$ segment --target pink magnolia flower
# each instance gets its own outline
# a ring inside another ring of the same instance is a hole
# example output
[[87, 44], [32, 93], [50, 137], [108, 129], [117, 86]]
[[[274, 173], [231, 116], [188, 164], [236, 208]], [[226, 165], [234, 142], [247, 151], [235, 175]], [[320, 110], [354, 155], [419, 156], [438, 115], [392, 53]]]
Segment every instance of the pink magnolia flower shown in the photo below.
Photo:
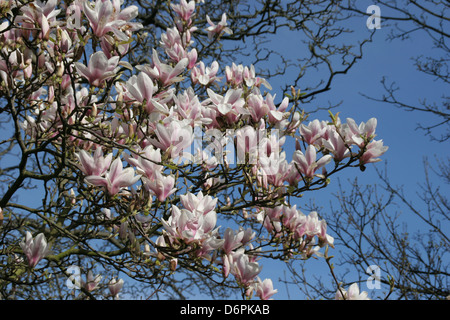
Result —
[[174, 159], [178, 157], [183, 156], [183, 152], [189, 149], [192, 144], [194, 136], [192, 127], [185, 122], [172, 119], [173, 120], [165, 124], [159, 122], [156, 126], [155, 132], [157, 139], [149, 139], [149, 142], [155, 147], [165, 151], [165, 153], [170, 155]]
[[157, 51], [153, 49], [152, 59], [153, 65], [144, 65], [136, 66], [136, 70], [137, 69], [146, 73], [154, 80], [158, 81], [163, 86], [167, 86], [180, 81], [184, 78], [180, 74], [185, 70], [189, 63], [189, 59], [185, 58], [181, 59], [173, 68], [171, 65], [162, 63], [159, 58]]
[[248, 287], [255, 281], [255, 277], [261, 272], [262, 268], [259, 264], [252, 259], [246, 254], [241, 251], [233, 252], [233, 253], [226, 256], [228, 260], [227, 265], [228, 263], [230, 267], [230, 273], [234, 275], [238, 283], [244, 287]]
[[41, 260], [51, 251], [48, 245], [45, 237], [43, 233], [39, 233], [34, 239], [29, 231], [27, 230], [25, 238], [20, 244], [20, 246], [24, 252], [25, 256], [27, 257], [28, 263], [31, 268], [34, 268], [39, 262]]
[[349, 156], [350, 156], [350, 151], [349, 146], [339, 134], [339, 133], [334, 130], [330, 130], [329, 134], [328, 135], [328, 139], [324, 140], [323, 141], [323, 146], [333, 154], [333, 158], [337, 161], [340, 161]]
[[254, 286], [256, 290], [256, 296], [257, 296], [262, 300], [267, 300], [271, 299], [272, 296], [278, 292], [278, 290], [274, 290], [273, 288], [273, 284], [271, 279], [266, 279], [263, 281], [258, 277], [256, 282]]
[[335, 300], [370, 300], [366, 291], [360, 292], [359, 288], [357, 283], [353, 283], [349, 288], [348, 291], [342, 288], [338, 289], [335, 295]]
[[190, 51], [187, 51], [187, 47], [189, 46], [190, 42], [190, 36], [186, 36], [186, 34], [182, 37], [177, 27], [169, 28], [166, 32], [161, 35], [161, 44], [167, 54], [171, 60], [177, 63], [186, 57], [188, 60], [188, 69], [192, 69], [197, 61], [198, 54], [195, 48]]
[[123, 188], [129, 187], [134, 184], [140, 179], [140, 175], [135, 176], [134, 168], [129, 168], [123, 169], [123, 165], [121, 160], [118, 158], [113, 161], [109, 170], [105, 173], [105, 177], [94, 175], [86, 176], [85, 181], [95, 186], [101, 186], [105, 187], [110, 195], [115, 195]]
[[140, 72], [138, 76], [133, 76], [127, 81], [126, 86], [130, 96], [137, 101], [144, 104], [145, 109], [149, 114], [155, 109], [155, 105], [153, 99], [153, 94], [157, 91], [157, 87], [153, 83], [152, 79], [144, 72]]
[[187, 120], [187, 123], [191, 126], [195, 128], [199, 128], [201, 126], [195, 126], [198, 124], [209, 124], [213, 120], [203, 116], [203, 107], [200, 102], [198, 97], [191, 86], [182, 93], [179, 93], [175, 96], [173, 98], [175, 104], [174, 109], [183, 120]]
[[35, 28], [35, 24], [39, 25], [40, 30], [39, 34], [39, 38], [48, 40], [50, 33], [50, 28], [54, 26], [58, 23], [56, 19], [57, 16], [61, 10], [57, 10], [56, 6], [58, 2], [55, 0], [51, 0], [44, 2], [38, 0], [33, 2], [29, 5], [22, 6], [20, 10], [22, 11], [23, 15], [17, 17], [16, 22], [22, 23], [25, 28], [22, 32], [24, 37], [27, 37], [31, 32], [36, 33], [35, 31], [30, 31]]
[[86, 281], [82, 280], [81, 283], [82, 287], [88, 291], [90, 292], [98, 288], [98, 285], [102, 278], [102, 276], [100, 275], [96, 275], [94, 278], [92, 271], [90, 270], [86, 276]]
[[268, 118], [268, 122], [271, 124], [275, 124], [279, 123], [284, 119], [288, 118], [290, 113], [286, 111], [287, 108], [289, 104], [289, 100], [286, 96], [279, 105], [278, 107], [275, 105], [274, 100], [276, 96], [276, 95], [272, 96], [269, 92], [266, 97], [266, 103], [269, 109]]
[[313, 178], [315, 174], [316, 170], [324, 166], [329, 163], [332, 159], [332, 155], [326, 155], [319, 159], [319, 161], [316, 161], [316, 150], [313, 145], [309, 145], [306, 150], [304, 155], [300, 150], [296, 150], [293, 156], [293, 160], [298, 166], [300, 171], [303, 176], [309, 178]]
[[212, 103], [211, 107], [221, 114], [227, 116], [227, 120], [231, 123], [236, 121], [241, 115], [250, 113], [244, 108], [245, 101], [242, 97], [243, 90], [239, 89], [229, 89], [224, 96], [217, 94], [208, 88], [207, 91], [209, 98]]
[[216, 225], [217, 219], [217, 215], [215, 211], [210, 211], [206, 214], [196, 211], [190, 211], [186, 209], [180, 209], [174, 205], [172, 208], [171, 215], [167, 221], [162, 219], [163, 226], [170, 236], [175, 240], [182, 240], [187, 243], [196, 242], [201, 244], [212, 236], [212, 233]]
[[387, 151], [389, 147], [383, 145], [383, 141], [382, 140], [376, 141], [374, 140], [367, 145], [366, 148], [365, 152], [363, 154], [360, 159], [360, 163], [363, 164], [372, 163], [382, 161], [378, 157], [382, 155]]
[[112, 297], [114, 297], [116, 300], [119, 296], [119, 293], [123, 287], [124, 281], [123, 279], [119, 279], [118, 282], [115, 278], [111, 280], [108, 285], [108, 288]]
[[246, 155], [248, 154], [249, 159], [249, 163], [256, 164], [257, 162], [259, 143], [259, 137], [258, 132], [251, 126], [247, 125], [238, 129], [236, 132], [236, 141], [237, 155], [238, 163], [246, 163]]
[[179, 4], [171, 4], [172, 9], [176, 12], [181, 19], [185, 21], [190, 21], [191, 18], [195, 10], [195, 1], [193, 0], [188, 2], [185, 0], [181, 0]]
[[299, 128], [299, 132], [302, 136], [302, 140], [309, 144], [314, 144], [321, 140], [325, 134], [327, 130], [327, 126], [325, 125], [320, 121], [316, 119], [311, 122], [308, 123], [308, 125], [301, 124]]
[[99, 87], [103, 85], [103, 82], [115, 76], [118, 70], [117, 66], [120, 58], [117, 55], [109, 59], [106, 56], [102, 51], [98, 51], [91, 55], [89, 62], [87, 66], [79, 62], [75, 62], [76, 68], [80, 75], [87, 79], [91, 85]]
[[152, 179], [142, 178], [144, 183], [144, 187], [148, 190], [153, 192], [153, 194], [157, 197], [159, 201], [163, 201], [177, 190], [174, 186], [175, 184], [175, 178], [171, 175], [166, 176], [162, 175], [159, 171], [155, 171]]
[[242, 244], [242, 240], [244, 235], [244, 231], [243, 230], [239, 230], [238, 232], [233, 231], [231, 228], [227, 228], [225, 232], [224, 233], [224, 238], [223, 249], [226, 255], [227, 255], [237, 248], [238, 248], [243, 245]]
[[221, 78], [217, 76], [217, 74], [219, 70], [219, 65], [217, 61], [213, 62], [210, 67], [205, 67], [205, 64], [201, 60], [197, 65], [193, 67], [191, 73], [191, 77], [192, 81], [194, 84], [199, 83], [204, 86], [206, 86], [216, 81], [219, 81]]
[[142, 153], [134, 158], [130, 156], [125, 156], [126, 161], [130, 164], [136, 167], [137, 173], [146, 177], [151, 180], [155, 179], [156, 172], [161, 172], [163, 168], [159, 163], [161, 162], [161, 154], [160, 149], [154, 148], [151, 144], [142, 151]]
[[208, 15], [206, 15], [206, 17], [207, 21], [210, 26], [206, 28], [207, 33], [208, 31], [208, 36], [210, 39], [215, 35], [221, 35], [222, 32], [229, 34], [233, 34], [231, 29], [227, 27], [227, 21], [226, 23], [227, 18], [225, 13], [223, 13], [221, 19], [221, 20], [217, 25], [213, 23]]
[[120, 29], [125, 26], [131, 30], [138, 30], [143, 26], [138, 23], [131, 23], [128, 21], [135, 18], [138, 14], [138, 7], [133, 5], [121, 10], [121, 1], [119, 0], [96, 0], [93, 8], [92, 5], [89, 1], [85, 1], [83, 8], [95, 35], [99, 38], [101, 38], [109, 32], [113, 33], [121, 40], [128, 40], [128, 36]]
[[250, 115], [252, 119], [255, 123], [259, 122], [262, 118], [268, 114], [270, 110], [269, 109], [268, 105], [265, 103], [263, 98], [261, 94], [256, 94], [252, 93], [248, 96], [247, 101], [247, 106], [250, 113]]
[[196, 195], [192, 194], [194, 193], [189, 192], [186, 194], [180, 196], [180, 200], [182, 204], [186, 209], [190, 211], [194, 211], [202, 214], [206, 214], [214, 210], [217, 204], [218, 200], [217, 198], [214, 198], [208, 195], [204, 196], [202, 190]]
[[366, 123], [362, 122], [357, 126], [354, 120], [350, 118], [346, 118], [347, 122], [345, 127], [347, 134], [348, 138], [350, 138], [354, 143], [360, 147], [364, 145], [365, 141], [369, 141], [375, 137], [375, 132], [377, 124], [377, 119], [373, 118], [369, 119]]
[[97, 147], [93, 157], [84, 150], [82, 150], [77, 154], [75, 154], [79, 160], [81, 164], [79, 167], [87, 177], [88, 176], [92, 175], [97, 176], [101, 176], [109, 169], [112, 159], [113, 153], [109, 154], [105, 157], [103, 156], [103, 152], [101, 147]]

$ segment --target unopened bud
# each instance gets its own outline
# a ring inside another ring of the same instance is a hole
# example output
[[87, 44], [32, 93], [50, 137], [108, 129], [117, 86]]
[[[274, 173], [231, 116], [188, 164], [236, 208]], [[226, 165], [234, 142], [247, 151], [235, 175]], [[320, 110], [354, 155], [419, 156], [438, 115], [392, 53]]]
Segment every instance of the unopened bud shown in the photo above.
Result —
[[172, 258], [174, 259], [171, 259], [169, 263], [170, 267], [171, 272], [172, 271], [175, 271], [177, 266], [177, 262], [178, 262], [176, 258]]

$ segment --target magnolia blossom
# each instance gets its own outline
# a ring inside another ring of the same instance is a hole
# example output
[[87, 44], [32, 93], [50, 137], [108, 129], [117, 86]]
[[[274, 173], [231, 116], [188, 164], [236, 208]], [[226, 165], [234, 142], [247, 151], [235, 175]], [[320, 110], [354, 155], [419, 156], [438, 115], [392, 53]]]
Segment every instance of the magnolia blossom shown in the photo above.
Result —
[[180, 209], [174, 205], [172, 208], [171, 215], [167, 221], [163, 219], [162, 222], [165, 229], [174, 240], [182, 240], [187, 243], [196, 242], [201, 243], [210, 237], [216, 225], [217, 215], [215, 211], [211, 211], [205, 214], [197, 211], [190, 211], [186, 209]]
[[126, 86], [130, 96], [137, 101], [143, 104], [145, 109], [148, 113], [152, 112], [155, 108], [152, 100], [154, 92], [158, 89], [155, 87], [151, 78], [144, 72], [140, 72], [138, 76], [133, 76], [127, 81]]
[[75, 65], [80, 75], [87, 79], [91, 85], [98, 87], [102, 86], [105, 81], [115, 76], [119, 68], [117, 67], [120, 57], [116, 56], [112, 57], [109, 60], [107, 57], [101, 50], [92, 54], [89, 60], [88, 67], [79, 62], [75, 62]]
[[254, 288], [256, 291], [256, 296], [257, 296], [262, 300], [269, 300], [274, 294], [278, 292], [278, 290], [274, 290], [273, 288], [273, 284], [271, 279], [265, 279], [263, 282], [258, 276], [255, 285], [254, 283]]
[[78, 153], [76, 155], [79, 160], [81, 164], [79, 167], [85, 175], [89, 176], [91, 175], [98, 176], [102, 176], [109, 168], [111, 164], [113, 154], [111, 153], [104, 157], [103, 152], [101, 147], [97, 147], [93, 157], [84, 150], [82, 150]]
[[116, 195], [123, 188], [129, 187], [134, 184], [140, 179], [140, 175], [135, 176], [134, 168], [127, 168], [123, 169], [123, 165], [121, 159], [117, 158], [112, 162], [111, 166], [107, 172], [106, 172], [104, 177], [96, 175], [91, 175], [86, 177], [85, 181], [95, 186], [101, 186], [105, 187], [110, 195]]
[[195, 1], [193, 0], [188, 2], [185, 0], [180, 0], [180, 4], [172, 4], [171, 2], [171, 7], [178, 15], [181, 19], [185, 21], [189, 21], [191, 18], [195, 10]]
[[366, 291], [360, 292], [359, 288], [357, 283], [353, 283], [349, 288], [347, 292], [344, 288], [340, 288], [336, 291], [335, 300], [370, 300]]
[[366, 149], [360, 159], [360, 163], [363, 164], [372, 163], [382, 161], [378, 157], [382, 155], [387, 151], [389, 147], [383, 145], [383, 141], [382, 140], [376, 141], [375, 140], [371, 142], [366, 146]]
[[189, 63], [189, 59], [185, 58], [181, 59], [173, 68], [171, 65], [163, 63], [159, 59], [157, 51], [153, 49], [152, 59], [153, 65], [144, 65], [136, 66], [136, 70], [137, 69], [146, 73], [154, 80], [156, 80], [160, 82], [162, 86], [167, 86], [180, 81], [184, 78], [180, 74], [185, 70]]
[[159, 201], [163, 201], [177, 190], [174, 186], [175, 182], [174, 176], [170, 175], [165, 176], [158, 171], [155, 171], [152, 179], [142, 178], [145, 188], [150, 191], [157, 197]]
[[31, 268], [34, 268], [39, 262], [41, 260], [51, 251], [48, 245], [45, 237], [43, 233], [39, 233], [34, 239], [29, 231], [27, 230], [25, 238], [20, 244], [20, 246], [24, 252], [25, 256], [27, 257], [28, 263]]
[[218, 199], [208, 195], [204, 196], [202, 190], [196, 195], [190, 192], [184, 195], [180, 195], [180, 200], [182, 204], [187, 210], [203, 214], [207, 214], [215, 209], [216, 205], [217, 205]]
[[327, 130], [327, 125], [320, 121], [316, 119], [308, 123], [308, 125], [301, 124], [299, 128], [299, 132], [301, 135], [303, 140], [307, 143], [311, 145], [322, 139]]
[[329, 130], [331, 131], [328, 135], [328, 139], [324, 140], [323, 141], [323, 146], [333, 154], [333, 157], [335, 161], [340, 161], [349, 156], [350, 156], [350, 146], [344, 140], [340, 135], [339, 133], [334, 130]]
[[[269, 92], [266, 97], [266, 103], [269, 109], [268, 118], [268, 122], [271, 124], [277, 124], [281, 123], [282, 120], [288, 118], [290, 113], [287, 110], [289, 104], [289, 100], [286, 96], [277, 107], [274, 102], [276, 95], [272, 96]], [[291, 126], [291, 131], [294, 127], [295, 126]], [[294, 115], [294, 119], [296, 117], [295, 113]]]
[[225, 274], [231, 273], [235, 277], [237, 282], [241, 285], [247, 288], [251, 286], [260, 272], [261, 272], [262, 268], [255, 260], [241, 250], [224, 256], [224, 269]]
[[81, 282], [81, 286], [86, 290], [90, 292], [98, 288], [98, 285], [102, 278], [102, 276], [100, 275], [96, 275], [94, 278], [92, 271], [90, 270], [86, 276], [86, 281], [82, 280]]
[[215, 35], [219, 35], [223, 32], [225, 33], [232, 34], [232, 30], [228, 27], [227, 26], [227, 21], [226, 23], [227, 18], [225, 13], [223, 13], [221, 19], [221, 20], [217, 25], [213, 23], [208, 15], [206, 15], [206, 19], [208, 23], [210, 26], [206, 28], [207, 33], [208, 31], [208, 36], [210, 39]]
[[361, 147], [365, 144], [365, 141], [372, 140], [375, 136], [375, 132], [377, 124], [377, 119], [373, 118], [369, 119], [366, 123], [362, 122], [358, 126], [354, 120], [350, 118], [345, 119], [347, 122], [345, 127], [347, 134], [352, 141], [357, 145]]
[[321, 158], [316, 162], [316, 150], [313, 145], [309, 145], [306, 150], [305, 155], [299, 150], [295, 150], [293, 157], [293, 162], [298, 165], [298, 169], [303, 176], [307, 178], [313, 178], [316, 172], [319, 168], [323, 167], [327, 164], [332, 160], [332, 155], [326, 155]]
[[191, 126], [187, 122], [179, 121], [172, 119], [173, 120], [165, 124], [159, 122], [156, 126], [155, 132], [157, 139], [149, 139], [150, 143], [155, 147], [165, 151], [165, 153], [170, 155], [173, 159], [183, 155], [184, 150], [188, 150], [193, 141], [193, 130]]
[[128, 36], [120, 29], [126, 25], [128, 29], [137, 30], [143, 26], [138, 23], [131, 23], [128, 21], [135, 18], [138, 14], [138, 7], [133, 5], [123, 10], [120, 9], [121, 4], [121, 0], [96, 0], [94, 7], [89, 1], [85, 1], [83, 8], [85, 13], [96, 36], [101, 38], [109, 32], [113, 33], [121, 40], [128, 40]]
[[210, 67], [206, 67], [203, 61], [201, 61], [195, 66], [194, 66], [191, 72], [191, 77], [192, 81], [194, 84], [199, 83], [204, 86], [206, 86], [212, 83], [220, 80], [221, 78], [217, 76], [218, 71], [219, 69], [219, 65], [217, 61], [213, 61], [213, 62]]
[[151, 180], [155, 179], [156, 172], [162, 172], [163, 168], [161, 164], [161, 153], [159, 148], [155, 148], [151, 145], [149, 145], [141, 152], [137, 156], [133, 157], [126, 155], [125, 158], [127, 162], [136, 167], [137, 173], [146, 177]]
[[37, 1], [33, 1], [33, 6], [21, 6], [20, 9], [23, 15], [17, 17], [16, 22], [20, 22], [24, 27], [29, 29], [23, 31], [23, 35], [26, 37], [30, 34], [30, 30], [34, 29], [36, 24], [40, 27], [39, 38], [43, 39], [48, 40], [50, 33], [50, 28], [58, 23], [56, 19], [57, 16], [61, 10], [55, 8], [58, 3], [56, 0], [50, 0], [45, 2]]
[[118, 299], [119, 297], [119, 293], [123, 287], [124, 281], [123, 279], [116, 280], [115, 278], [111, 280], [108, 285], [108, 288], [112, 297], [114, 297], [114, 299]]
[[243, 93], [241, 89], [232, 89], [228, 90], [225, 96], [220, 96], [222, 95], [217, 94], [208, 88], [207, 91], [209, 97], [212, 103], [212, 107], [216, 110], [222, 115], [226, 115], [230, 112], [235, 112], [233, 113], [238, 114], [249, 113], [242, 107], [245, 105], [245, 101], [242, 97], [242, 93]]

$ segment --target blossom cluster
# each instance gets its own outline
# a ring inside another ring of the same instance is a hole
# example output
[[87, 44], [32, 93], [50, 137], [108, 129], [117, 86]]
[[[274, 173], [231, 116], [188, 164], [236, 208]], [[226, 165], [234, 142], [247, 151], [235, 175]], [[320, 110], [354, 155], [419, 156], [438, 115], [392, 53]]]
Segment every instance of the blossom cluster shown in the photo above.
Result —
[[[169, 257], [171, 270], [177, 269], [177, 258], [186, 255], [197, 260], [205, 260], [221, 266], [223, 277], [233, 276], [249, 297], [253, 292], [262, 299], [268, 299], [276, 292], [270, 279], [259, 279], [262, 267], [254, 243], [255, 233], [251, 228], [227, 229], [222, 233], [218, 224], [218, 195], [208, 195], [209, 189], [222, 182], [217, 175], [204, 180], [203, 192], [190, 193], [188, 185], [178, 187], [182, 180], [178, 174], [182, 159], [190, 159], [192, 164], [201, 164], [203, 174], [212, 176], [214, 170], [231, 165], [227, 146], [231, 141], [237, 152], [238, 165], [248, 166], [257, 190], [256, 200], [283, 199], [273, 207], [257, 206], [257, 218], [264, 227], [272, 244], [282, 242], [289, 247], [289, 255], [296, 253], [308, 258], [324, 245], [333, 246], [333, 238], [327, 234], [327, 225], [314, 211], [307, 215], [284, 201], [289, 188], [307, 186], [315, 179], [324, 181], [328, 175], [326, 167], [333, 162], [336, 168], [345, 158], [359, 162], [360, 166], [377, 161], [387, 149], [381, 140], [375, 141], [376, 118], [358, 125], [350, 117], [345, 124], [334, 115], [331, 122], [315, 120], [305, 124], [301, 115], [292, 108], [287, 97], [276, 103], [276, 96], [263, 91], [272, 89], [268, 81], [256, 75], [255, 67], [233, 64], [223, 68], [224, 76], [220, 75], [221, 67], [217, 61], [207, 64], [199, 60], [193, 36], [198, 30], [195, 23], [197, 2], [183, 0], [170, 4], [175, 17], [173, 26], [160, 35], [160, 47], [151, 51], [151, 63], [133, 66], [124, 58], [130, 52], [134, 34], [143, 26], [132, 21], [138, 15], [138, 6], [122, 8], [120, 0], [76, 0], [68, 7], [55, 0], [43, 2], [37, 0], [18, 7], [15, 1], [8, 2], [10, 15], [13, 10], [20, 12], [13, 25], [7, 21], [0, 24], [0, 92], [5, 95], [31, 86], [33, 90], [24, 98], [28, 103], [20, 107], [21, 127], [29, 145], [42, 146], [50, 143], [68, 158], [67, 164], [73, 167], [76, 176], [81, 176], [79, 189], [105, 193], [106, 201], [140, 201], [128, 207], [141, 208], [142, 197], [163, 214], [153, 215], [155, 225], [160, 225], [160, 234], [153, 244], [158, 258]], [[48, 254], [44, 235], [38, 235], [34, 240], [29, 233], [21, 246], [32, 268]], [[208, 26], [204, 29], [212, 42], [231, 32], [225, 12], [217, 24], [206, 15]], [[209, 140], [198, 143], [196, 133], [198, 127], [205, 138], [214, 132], [214, 154], [202, 148]], [[297, 148], [290, 160], [282, 149], [289, 136], [297, 138]], [[110, 288], [116, 297], [122, 285], [113, 282]], [[84, 49], [89, 42], [95, 43], [93, 53]], [[31, 50], [23, 42], [35, 44], [37, 50]], [[65, 21], [57, 19], [64, 12], [69, 19]], [[123, 79], [126, 69], [132, 72], [128, 79]], [[118, 228], [111, 228], [112, 236]]]

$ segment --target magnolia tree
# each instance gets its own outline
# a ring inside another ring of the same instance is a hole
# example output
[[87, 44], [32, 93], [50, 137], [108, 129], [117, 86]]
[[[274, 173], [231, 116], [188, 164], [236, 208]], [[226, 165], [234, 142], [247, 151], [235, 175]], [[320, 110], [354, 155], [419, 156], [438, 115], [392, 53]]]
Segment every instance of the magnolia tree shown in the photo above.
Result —
[[[233, 32], [225, 13], [198, 17], [196, 1], [171, 3], [173, 25], [160, 35], [159, 46], [148, 53], [152, 63], [132, 66], [130, 56], [144, 34], [139, 23], [133, 21], [140, 9], [136, 6], [122, 7], [120, 0], [30, 1], [1, 1], [0, 52], [2, 139], [1, 252], [0, 290], [3, 298], [117, 298], [125, 282], [138, 282], [151, 295], [167, 292], [182, 298], [184, 278], [239, 292], [243, 298], [270, 299], [277, 291], [271, 280], [260, 276], [264, 261], [269, 259], [285, 261], [326, 256], [334, 240], [319, 212], [302, 212], [293, 202], [305, 192], [325, 188], [330, 182], [330, 177], [345, 168], [358, 167], [363, 171], [366, 165], [377, 161], [387, 148], [381, 140], [375, 140], [376, 118], [360, 124], [349, 118], [342, 122], [338, 114], [331, 114], [328, 120], [311, 120], [299, 105], [300, 91], [292, 88], [291, 96], [278, 100], [267, 80], [257, 76], [254, 67], [237, 64], [223, 66], [206, 58], [200, 61], [192, 36], [196, 32], [206, 32], [211, 43], [218, 43], [222, 35]], [[363, 299], [367, 296], [352, 285], [349, 292], [338, 287], [336, 299]], [[196, 19], [206, 19], [207, 29], [196, 28]]]

